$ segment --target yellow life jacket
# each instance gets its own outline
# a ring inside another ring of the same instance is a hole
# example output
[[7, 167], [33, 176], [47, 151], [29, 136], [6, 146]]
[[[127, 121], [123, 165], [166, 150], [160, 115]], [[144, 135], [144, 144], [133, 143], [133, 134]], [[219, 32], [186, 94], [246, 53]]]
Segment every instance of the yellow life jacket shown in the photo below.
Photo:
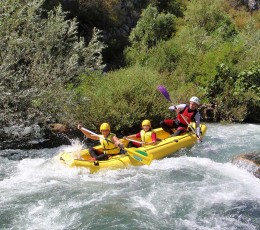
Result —
[[100, 142], [103, 148], [103, 150], [104, 154], [113, 155], [119, 154], [120, 150], [113, 142], [112, 139], [114, 135], [115, 137], [115, 134], [111, 133], [110, 133], [106, 139], [102, 139], [105, 138], [103, 135], [101, 136], [104, 138], [100, 138]]
[[152, 138], [151, 138], [153, 131], [154, 130], [151, 130], [147, 132], [146, 132], [143, 130], [141, 130], [140, 133], [142, 142], [149, 143], [147, 142], [152, 142]]

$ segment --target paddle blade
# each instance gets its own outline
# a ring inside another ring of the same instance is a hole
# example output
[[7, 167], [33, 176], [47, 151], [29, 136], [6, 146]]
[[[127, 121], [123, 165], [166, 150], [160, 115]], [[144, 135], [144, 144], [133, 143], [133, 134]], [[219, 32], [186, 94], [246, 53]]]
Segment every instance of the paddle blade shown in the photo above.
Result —
[[153, 156], [152, 155], [140, 150], [133, 151], [135, 150], [125, 148], [126, 151], [128, 152], [129, 156], [133, 158], [133, 159], [138, 161], [144, 164], [149, 165], [150, 165], [152, 160], [153, 160]]
[[157, 87], [158, 91], [160, 91], [163, 95], [168, 101], [172, 102], [172, 101], [168, 92], [164, 86], [160, 85]]

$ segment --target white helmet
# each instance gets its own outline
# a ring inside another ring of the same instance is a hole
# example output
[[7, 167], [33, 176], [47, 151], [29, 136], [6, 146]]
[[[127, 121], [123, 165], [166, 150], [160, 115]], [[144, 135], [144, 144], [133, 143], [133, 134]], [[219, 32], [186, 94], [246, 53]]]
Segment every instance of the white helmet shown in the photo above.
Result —
[[200, 101], [199, 98], [198, 98], [194, 96], [190, 98], [190, 102], [193, 102], [197, 104], [198, 105], [200, 105]]

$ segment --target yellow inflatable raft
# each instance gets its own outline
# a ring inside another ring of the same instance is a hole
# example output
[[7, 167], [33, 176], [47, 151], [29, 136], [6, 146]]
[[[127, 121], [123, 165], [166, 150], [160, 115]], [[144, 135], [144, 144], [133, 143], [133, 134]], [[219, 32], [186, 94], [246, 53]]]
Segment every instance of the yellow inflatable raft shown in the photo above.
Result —
[[[149, 165], [153, 159], [160, 159], [170, 155], [183, 148], [190, 147], [196, 143], [197, 143], [197, 138], [192, 130], [188, 132], [183, 135], [171, 137], [168, 133], [164, 132], [161, 128], [154, 129], [157, 135], [157, 138], [161, 140], [154, 145], [149, 145], [137, 148], [125, 148], [126, 153], [124, 154], [114, 156], [107, 160], [101, 161], [93, 161], [89, 160], [91, 157], [87, 149], [71, 152], [61, 152], [58, 156], [59, 161], [64, 164], [70, 167], [84, 167], [89, 169], [91, 174], [101, 169], [114, 169], [125, 168], [129, 166], [141, 166], [145, 164]], [[201, 124], [201, 128], [202, 136], [204, 136], [206, 132], [207, 128], [205, 124]], [[122, 143], [127, 146], [130, 140], [121, 139]], [[102, 146], [99, 145], [93, 148], [102, 149]]]

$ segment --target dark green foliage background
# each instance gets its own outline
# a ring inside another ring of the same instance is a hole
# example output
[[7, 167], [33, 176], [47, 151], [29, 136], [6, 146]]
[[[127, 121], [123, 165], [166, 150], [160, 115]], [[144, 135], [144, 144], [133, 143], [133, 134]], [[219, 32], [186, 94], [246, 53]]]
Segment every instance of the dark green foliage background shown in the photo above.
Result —
[[[121, 40], [113, 39], [106, 42], [102, 40], [101, 31], [122, 25], [126, 16], [120, 9], [121, 0], [102, 1], [80, 1], [70, 9], [65, 6], [63, 1], [49, 1], [39, 0], [23, 1], [1, 0], [0, 5], [0, 125], [27, 123], [45, 124], [55, 122], [64, 123], [74, 127], [78, 122], [91, 129], [97, 129], [101, 122], [110, 122], [114, 132], [126, 131], [140, 128], [140, 124], [143, 119], [151, 119], [155, 127], [162, 118], [172, 116], [166, 108], [170, 105], [156, 89], [159, 84], [166, 85], [175, 104], [186, 102], [193, 95], [200, 97], [203, 103], [213, 103], [217, 105], [214, 117], [216, 121], [240, 122], [247, 121], [260, 122], [259, 114], [260, 108], [260, 12], [250, 14], [245, 7], [233, 9], [227, 0], [213, 0], [210, 5], [207, 0], [193, 0], [189, 1], [171, 0], [158, 1], [154, 0], [144, 1], [136, 7], [131, 0], [124, 1], [128, 7], [140, 13], [139, 18], [128, 37]], [[105, 73], [104, 68], [107, 63], [118, 65], [119, 60], [124, 66]], [[63, 10], [71, 10], [68, 15]]]

